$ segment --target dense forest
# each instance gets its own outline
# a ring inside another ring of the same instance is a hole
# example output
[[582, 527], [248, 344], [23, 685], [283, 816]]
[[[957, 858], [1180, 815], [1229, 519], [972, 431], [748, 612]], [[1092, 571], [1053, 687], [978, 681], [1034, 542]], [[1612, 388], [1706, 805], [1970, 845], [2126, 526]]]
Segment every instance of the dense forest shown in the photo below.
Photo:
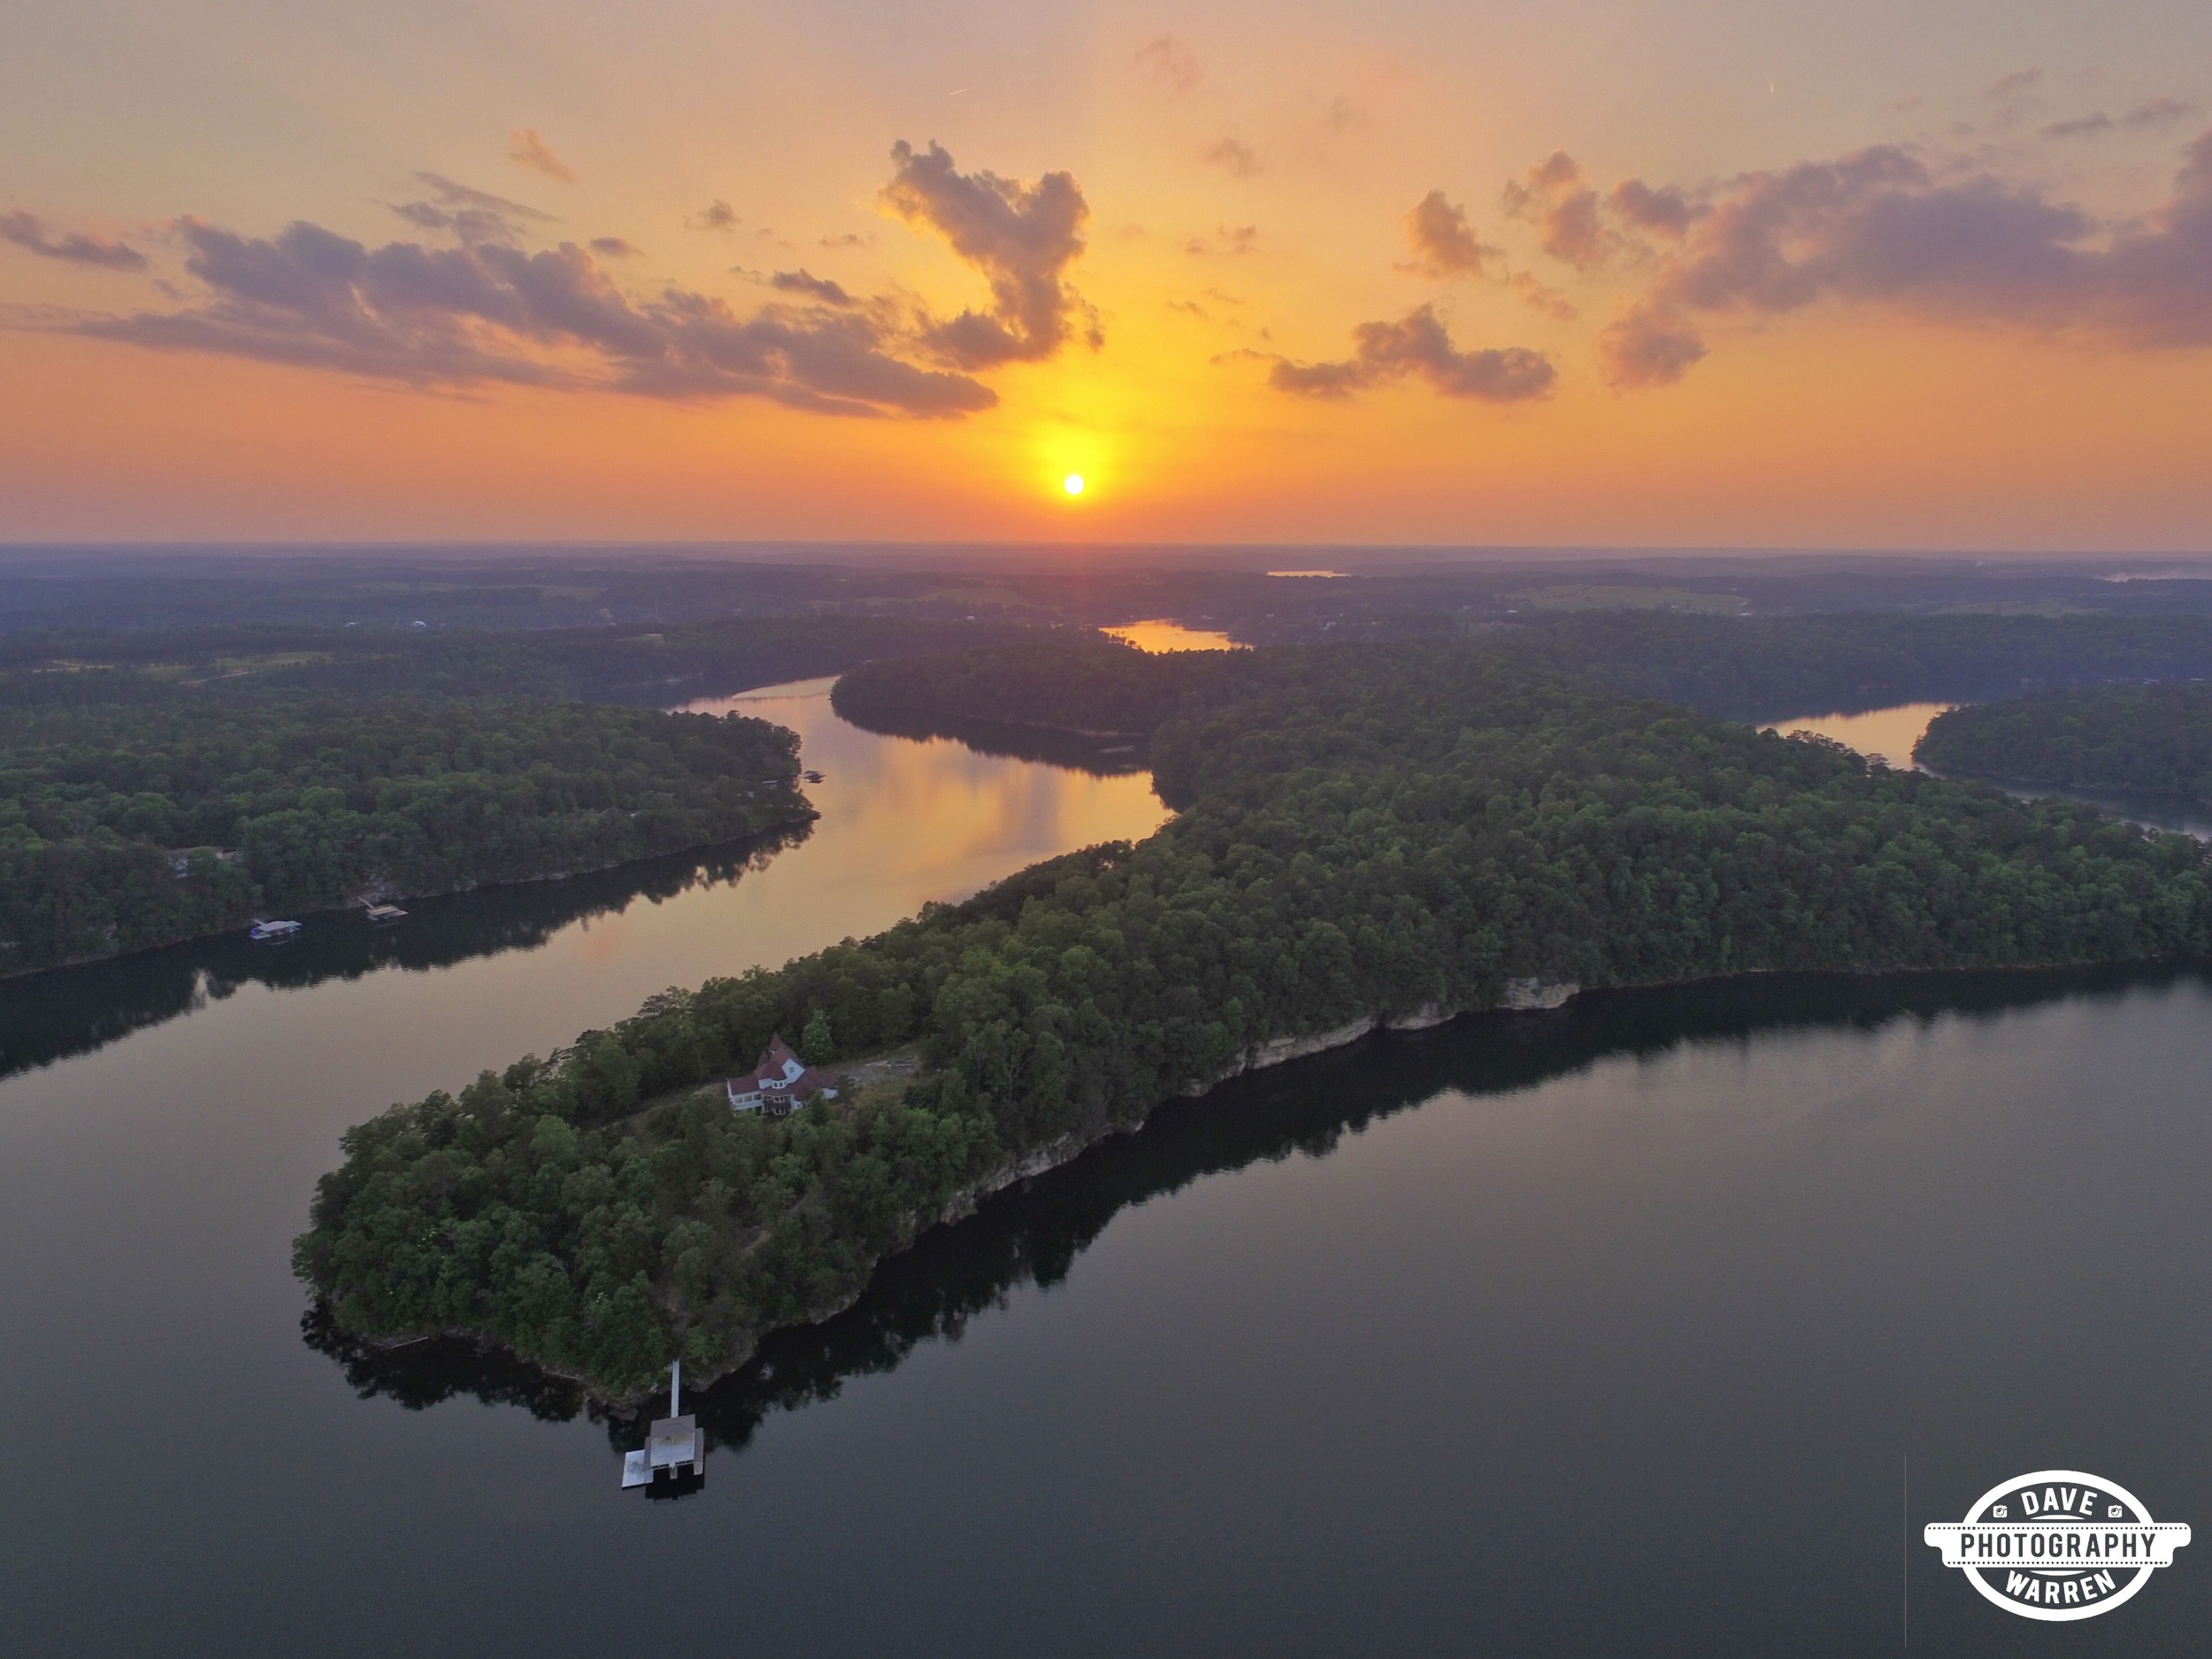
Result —
[[635, 705], [835, 672], [864, 660], [1012, 635], [985, 625], [900, 619], [804, 617], [719, 619], [658, 631], [603, 628], [511, 634], [211, 625], [180, 630], [49, 630], [0, 638], [0, 974], [112, 955], [240, 926], [257, 912], [330, 909], [365, 895], [406, 896], [587, 870], [744, 837], [808, 815], [795, 787], [795, 739], [758, 721], [669, 715]]
[[[1486, 648], [1296, 648], [1164, 664], [1173, 698], [1141, 701], [1156, 669], [1085, 643], [1046, 644], [853, 678], [875, 695], [892, 683], [965, 687], [966, 713], [1059, 719], [1087, 730], [1125, 729], [1172, 705], [1149, 742], [1162, 790], [1186, 810], [1152, 839], [1048, 861], [978, 896], [787, 964], [657, 996], [629, 1021], [373, 1119], [347, 1134], [343, 1165], [321, 1181], [295, 1264], [343, 1329], [365, 1339], [476, 1333], [610, 1395], [640, 1391], [678, 1353], [711, 1376], [741, 1361], [766, 1329], [821, 1317], [855, 1296], [878, 1258], [1016, 1169], [1051, 1162], [1234, 1070], [1267, 1041], [1500, 1004], [1515, 980], [1601, 986], [1660, 983], [1759, 970], [1846, 970], [2106, 962], [2203, 950], [2212, 941], [2212, 882], [2196, 841], [2154, 835], [2064, 801], [2022, 804], [1985, 788], [1873, 767], [1830, 742], [1781, 737], [1572, 684]], [[924, 1074], [778, 1119], [730, 1114], [713, 1080], [749, 1061], [772, 1033], [811, 1030], [835, 1059], [918, 1042]]]
[[809, 616], [726, 618], [663, 628], [583, 628], [531, 632], [432, 631], [238, 625], [173, 629], [57, 629], [0, 637], [0, 707], [164, 701], [180, 690], [215, 692], [232, 699], [286, 699], [303, 695], [604, 701], [660, 706], [684, 699], [838, 672], [876, 658], [951, 650], [1019, 637], [1016, 630], [979, 623]]
[[[1674, 703], [1723, 718], [1754, 719], [1871, 708], [1901, 702], [2013, 696], [2036, 687], [2212, 676], [2212, 618], [2030, 617], [1847, 613], [1781, 618], [1691, 617], [1643, 612], [1574, 615], [1526, 626], [1486, 625], [1469, 643], [1478, 652], [1607, 691]], [[1179, 709], [1270, 671], [1247, 651], [1149, 656], [1108, 640], [1037, 633], [990, 649], [874, 664], [845, 676], [835, 691], [840, 710], [864, 725], [933, 716], [1134, 733], [1152, 732]]]
[[2121, 686], [2039, 695], [1955, 710], [1936, 718], [1916, 749], [1916, 757], [1945, 772], [2085, 787], [2155, 793], [2212, 802], [2212, 686], [2198, 682]]
[[0, 971], [17, 971], [141, 949], [243, 924], [254, 911], [338, 908], [365, 895], [405, 896], [592, 869], [686, 848], [735, 840], [809, 815], [796, 784], [796, 738], [764, 721], [577, 704], [470, 704], [388, 701], [365, 706], [324, 697], [253, 703], [179, 695], [125, 705], [0, 707]]

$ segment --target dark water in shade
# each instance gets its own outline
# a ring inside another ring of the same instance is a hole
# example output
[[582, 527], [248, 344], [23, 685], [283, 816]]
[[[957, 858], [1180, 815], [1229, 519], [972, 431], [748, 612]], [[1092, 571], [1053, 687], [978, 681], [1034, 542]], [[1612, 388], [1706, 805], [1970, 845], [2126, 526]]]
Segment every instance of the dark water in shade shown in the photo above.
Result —
[[1171, 1654], [1866, 1655], [1899, 1651], [1908, 1584], [1916, 1654], [2195, 1654], [2212, 1619], [2208, 1539], [2108, 1618], [2038, 1627], [1988, 1607], [1917, 1538], [2008, 1475], [2076, 1466], [2131, 1486], [2162, 1519], [2211, 1523], [2212, 981], [2193, 972], [1779, 980], [1585, 998], [1560, 1014], [1478, 1018], [1239, 1080], [929, 1236], [841, 1319], [786, 1337], [696, 1403], [714, 1439], [705, 1490], [672, 1504], [617, 1490], [624, 1426], [592, 1420], [558, 1387], [462, 1347], [351, 1356], [302, 1326], [284, 1251], [341, 1127], [380, 1106], [627, 1011], [643, 992], [872, 926], [867, 908], [955, 894], [985, 873], [1158, 818], [1141, 785], [853, 733], [801, 704], [824, 822], [762, 867], [555, 926], [541, 945], [278, 987], [250, 980], [193, 1011], [0, 1082], [0, 1653], [35, 1655]]

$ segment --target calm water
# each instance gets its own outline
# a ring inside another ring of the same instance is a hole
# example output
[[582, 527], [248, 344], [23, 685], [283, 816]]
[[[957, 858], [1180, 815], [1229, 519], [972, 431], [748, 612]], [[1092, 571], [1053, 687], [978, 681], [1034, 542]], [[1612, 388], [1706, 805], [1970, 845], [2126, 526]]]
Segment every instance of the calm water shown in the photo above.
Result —
[[[1958, 705], [1941, 703], [1918, 703], [1847, 714], [1832, 713], [1797, 717], [1775, 723], [1773, 727], [1786, 735], [1803, 731], [1827, 736], [1871, 758], [1879, 758], [1894, 768], [1920, 770], [1911, 752], [1935, 717]], [[2022, 801], [2055, 796], [2084, 802], [2148, 827], [2188, 833], [2200, 840], [2212, 840], [2212, 815], [2202, 803], [2186, 798], [2135, 793], [1999, 782], [1998, 786]]]
[[930, 1236], [845, 1317], [785, 1338], [697, 1403], [715, 1440], [704, 1492], [662, 1504], [617, 1489], [623, 1429], [496, 1358], [428, 1346], [380, 1361], [306, 1339], [284, 1254], [342, 1125], [629, 1010], [644, 993], [866, 929], [1061, 847], [1148, 829], [1162, 814], [1141, 779], [1090, 775], [842, 728], [814, 695], [775, 709], [805, 733], [822, 824], [757, 867], [669, 876], [476, 936], [456, 920], [442, 966], [345, 956], [282, 983], [202, 965], [184, 1018], [143, 997], [107, 1041], [84, 1026], [0, 1088], [0, 1652], [43, 1655], [921, 1654], [1870, 1655], [1897, 1645], [1909, 1583], [1913, 1650], [1938, 1654], [2200, 1652], [2212, 1575], [2193, 1550], [2114, 1616], [2053, 1632], [1988, 1608], [1917, 1539], [2004, 1476], [2077, 1466], [2131, 1486], [2162, 1520], [2210, 1518], [2212, 981], [2180, 973], [1794, 980], [1586, 998], [1560, 1014], [1479, 1018], [1243, 1079]]

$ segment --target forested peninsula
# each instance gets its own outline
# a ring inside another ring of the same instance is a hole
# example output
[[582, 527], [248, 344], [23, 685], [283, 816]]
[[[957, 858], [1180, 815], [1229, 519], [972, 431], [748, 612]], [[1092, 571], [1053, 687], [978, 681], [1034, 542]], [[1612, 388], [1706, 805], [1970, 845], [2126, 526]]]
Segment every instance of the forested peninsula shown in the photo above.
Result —
[[[879, 1257], [992, 1190], [1288, 1046], [1519, 1001], [1515, 987], [1643, 985], [1749, 972], [2068, 964], [2201, 952], [2212, 941], [2206, 849], [2061, 801], [2024, 804], [1983, 787], [1870, 765], [1850, 752], [1576, 684], [1528, 656], [1474, 646], [1290, 648], [1177, 660], [1049, 638], [984, 654], [871, 665], [847, 679], [838, 703], [1142, 733], [1161, 791], [1181, 813], [1152, 838], [1048, 861], [960, 905], [935, 907], [877, 937], [654, 999], [631, 1020], [368, 1121], [344, 1137], [344, 1163], [319, 1183], [295, 1266], [340, 1325], [371, 1340], [467, 1332], [615, 1398], [638, 1394], [678, 1355], [703, 1379], [740, 1364], [767, 1329], [823, 1317], [855, 1297]], [[716, 1085], [777, 1033], [805, 1032], [828, 1062], [918, 1044], [921, 1074], [777, 1118], [732, 1115]]]
[[758, 719], [662, 712], [635, 704], [832, 672], [872, 658], [1012, 635], [1003, 628], [893, 618], [795, 617], [722, 620], [663, 629], [593, 629], [512, 634], [250, 626], [172, 630], [56, 630], [0, 639], [0, 975], [113, 956], [242, 926], [256, 915], [314, 910], [583, 872], [692, 848], [732, 842], [809, 819], [793, 734]]
[[2212, 803], [2212, 684], [2164, 683], [2062, 691], [1957, 709], [1937, 718], [1915, 750], [1917, 760], [1947, 772], [2069, 787], [2162, 795]]
[[584, 705], [389, 703], [362, 708], [314, 700], [263, 707], [182, 705], [0, 711], [0, 972], [25, 970], [141, 949], [243, 925], [257, 911], [304, 911], [596, 869], [663, 852], [741, 839], [811, 815], [797, 783], [797, 740], [787, 730], [757, 719]]

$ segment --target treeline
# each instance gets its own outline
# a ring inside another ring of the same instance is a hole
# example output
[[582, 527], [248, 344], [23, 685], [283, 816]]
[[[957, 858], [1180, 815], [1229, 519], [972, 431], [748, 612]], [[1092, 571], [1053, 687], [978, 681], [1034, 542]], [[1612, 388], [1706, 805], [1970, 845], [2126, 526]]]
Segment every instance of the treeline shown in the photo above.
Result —
[[[766, 1328], [821, 1316], [855, 1295], [878, 1258], [1025, 1155], [1070, 1150], [1231, 1071], [1260, 1042], [1370, 1018], [1495, 1006], [1514, 979], [1622, 986], [1777, 968], [1841, 970], [2099, 962], [2203, 950], [2212, 941], [2212, 886], [2195, 841], [2152, 835], [2062, 801], [2024, 805], [1985, 789], [1867, 766], [1847, 750], [1577, 688], [1475, 650], [1360, 649], [1260, 651], [1153, 737], [1154, 762], [1187, 810], [1150, 840], [1048, 862], [958, 907], [936, 907], [876, 938], [652, 1001], [631, 1021], [361, 1125], [319, 1188], [296, 1266], [349, 1331], [377, 1339], [465, 1330], [617, 1395], [641, 1388], [677, 1353], [710, 1374], [741, 1360]], [[710, 1084], [766, 1041], [820, 1020], [845, 1056], [920, 1040], [929, 1070], [900, 1095], [818, 1103], [784, 1121], [732, 1116]], [[1087, 644], [1071, 649], [1067, 675], [1094, 672]], [[1037, 672], [1050, 659], [1025, 652], [993, 659]]]
[[1916, 757], [1945, 772], [2076, 787], [2162, 794], [2212, 802], [2212, 684], [2166, 683], [2064, 691], [1962, 708], [1937, 718], [1916, 749]]
[[341, 907], [365, 895], [403, 896], [593, 869], [695, 846], [733, 841], [805, 817], [794, 733], [760, 720], [574, 704], [460, 704], [390, 702], [363, 707], [324, 697], [248, 705], [188, 696], [143, 705], [0, 710], [0, 972], [130, 951], [241, 925], [257, 910], [292, 911]]
[[829, 672], [875, 657], [1010, 636], [987, 625], [862, 618], [796, 617], [718, 620], [663, 630], [609, 628], [514, 634], [227, 625], [175, 630], [58, 630], [0, 638], [0, 974], [126, 952], [242, 926], [256, 911], [330, 909], [369, 893], [400, 897], [581, 871], [748, 836], [807, 814], [795, 787], [795, 738], [761, 722], [663, 715], [649, 705]]
[[[2027, 617], [1849, 613], [1779, 618], [1706, 618], [1652, 613], [1600, 613], [1486, 632], [1470, 646], [1483, 655], [1614, 693], [1674, 703], [1724, 718], [1764, 719], [1914, 701], [1991, 698], [2058, 685], [2212, 677], [2212, 618]], [[839, 709], [864, 725], [927, 715], [1133, 733], [1152, 732], [1174, 714], [1272, 672], [1247, 651], [1150, 656], [1110, 640], [1078, 644], [1061, 636], [1036, 636], [978, 653], [877, 663], [847, 675], [836, 690]]]
[[360, 699], [394, 696], [605, 701], [655, 705], [788, 680], [831, 675], [878, 657], [947, 651], [1013, 638], [1018, 631], [993, 624], [828, 616], [730, 618], [658, 628], [636, 626], [511, 632], [237, 626], [170, 630], [57, 630], [0, 637], [0, 706], [161, 702], [180, 690], [257, 700], [319, 695]]

